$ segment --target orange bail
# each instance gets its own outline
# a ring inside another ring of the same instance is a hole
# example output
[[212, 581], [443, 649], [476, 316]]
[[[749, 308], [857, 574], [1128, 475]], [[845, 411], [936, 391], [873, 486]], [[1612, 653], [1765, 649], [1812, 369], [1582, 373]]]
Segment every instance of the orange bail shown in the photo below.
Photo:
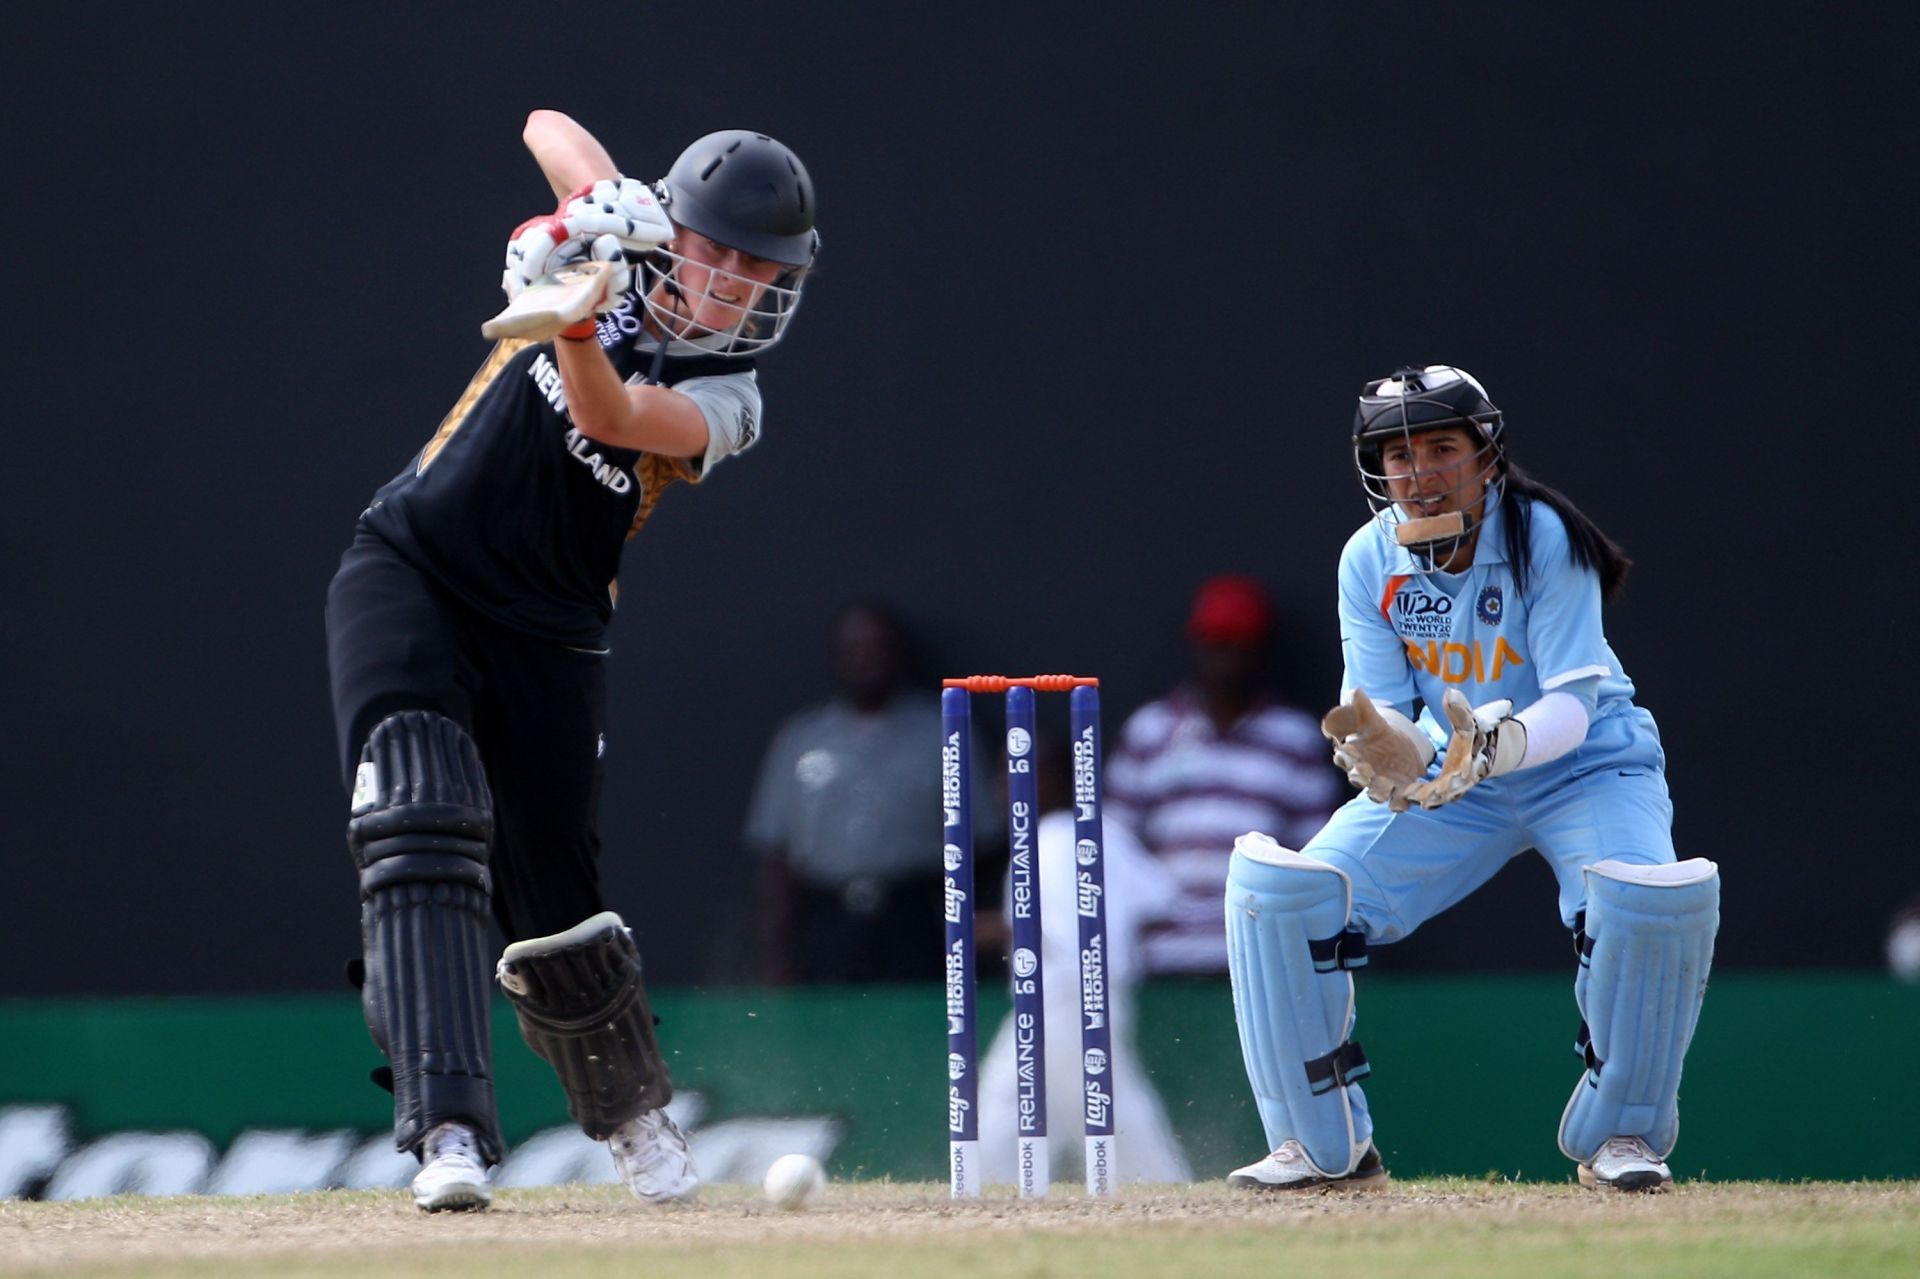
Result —
[[973, 693], [1001, 693], [1012, 687], [1024, 687], [1046, 692], [1065, 692], [1077, 687], [1099, 687], [1098, 678], [1058, 674], [1011, 677], [997, 675], [975, 675], [958, 678], [947, 678], [942, 681], [943, 688], [960, 688]]

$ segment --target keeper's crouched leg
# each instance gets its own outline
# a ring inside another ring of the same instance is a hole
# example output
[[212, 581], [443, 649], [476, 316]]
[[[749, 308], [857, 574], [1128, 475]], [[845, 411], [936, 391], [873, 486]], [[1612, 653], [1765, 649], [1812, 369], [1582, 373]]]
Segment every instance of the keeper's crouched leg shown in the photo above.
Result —
[[643, 984], [640, 958], [629, 931], [615, 912], [602, 912], [561, 933], [508, 945], [498, 964], [497, 976], [516, 1012], [522, 1036], [532, 1050], [553, 1066], [565, 1091], [571, 1115], [590, 1138], [606, 1141], [625, 1122], [664, 1107], [674, 1094]]
[[1352, 887], [1340, 868], [1283, 848], [1266, 835], [1250, 834], [1237, 839], [1228, 870], [1225, 915], [1235, 1013], [1247, 1071], [1272, 1155], [1231, 1175], [1230, 1184], [1259, 1189], [1291, 1189], [1338, 1182], [1379, 1183], [1386, 1176], [1371, 1142], [1371, 1124], [1358, 1081], [1370, 1070], [1358, 1043], [1349, 1038], [1354, 1013], [1351, 969], [1365, 964], [1365, 938], [1350, 926]]
[[489, 849], [492, 833], [491, 799], [475, 745], [458, 724], [432, 711], [402, 711], [382, 720], [370, 734], [358, 769], [347, 839], [359, 873], [365, 976], [363, 998], [369, 1029], [390, 1062], [395, 1103], [395, 1145], [416, 1153], [429, 1132], [445, 1122], [470, 1125], [486, 1163], [497, 1163], [503, 1155], [491, 1071], [487, 967], [491, 951]]
[[[1653, 1187], [1669, 1179], [1664, 1164], [1678, 1137], [1677, 1098], [1683, 1063], [1702, 1007], [1719, 920], [1719, 875], [1714, 862], [1698, 858], [1667, 865], [1643, 866], [1608, 860], [1584, 868], [1587, 902], [1581, 926], [1576, 998], [1584, 1020], [1576, 1046], [1588, 1065], [1563, 1114], [1559, 1136], [1562, 1151], [1582, 1166], [1582, 1180], [1636, 1189]], [[1628, 1147], [1637, 1158], [1626, 1180], [1608, 1178], [1606, 1167], [1623, 1159]]]

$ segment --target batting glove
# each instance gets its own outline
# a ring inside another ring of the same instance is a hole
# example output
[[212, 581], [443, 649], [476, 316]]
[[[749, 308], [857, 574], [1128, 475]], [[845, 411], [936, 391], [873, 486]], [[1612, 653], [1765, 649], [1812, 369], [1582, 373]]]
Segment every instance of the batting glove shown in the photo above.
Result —
[[675, 229], [647, 184], [630, 178], [616, 177], [597, 181], [582, 187], [562, 202], [558, 214], [575, 226], [597, 235], [611, 234], [627, 252], [641, 257], [675, 237]]
[[632, 285], [631, 271], [618, 239], [612, 233], [595, 233], [571, 219], [547, 215], [531, 219], [517, 227], [508, 243], [501, 285], [509, 300], [518, 296], [525, 288], [563, 266], [588, 258], [615, 263], [604, 304], [595, 310], [611, 310]]

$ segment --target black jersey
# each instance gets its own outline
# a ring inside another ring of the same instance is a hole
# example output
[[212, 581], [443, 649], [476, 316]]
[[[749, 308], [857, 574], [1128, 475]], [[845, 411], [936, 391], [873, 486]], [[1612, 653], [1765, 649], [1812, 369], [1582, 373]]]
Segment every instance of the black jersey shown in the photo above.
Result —
[[[698, 480], [701, 459], [670, 458], [606, 444], [583, 435], [569, 420], [552, 344], [508, 340], [497, 345], [433, 437], [403, 472], [379, 490], [359, 522], [477, 610], [517, 630], [581, 648], [602, 649], [613, 608], [615, 582], [624, 543], [646, 522], [665, 487], [682, 480]], [[751, 372], [752, 360], [703, 357], [654, 359], [654, 351], [625, 344], [606, 351], [624, 379], [638, 372], [668, 387], [690, 378]]]

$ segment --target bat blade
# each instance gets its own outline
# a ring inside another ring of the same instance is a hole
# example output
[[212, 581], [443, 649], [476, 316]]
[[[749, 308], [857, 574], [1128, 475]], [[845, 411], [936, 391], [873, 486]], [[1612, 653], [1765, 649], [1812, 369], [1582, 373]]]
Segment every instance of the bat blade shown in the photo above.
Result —
[[567, 265], [531, 284], [481, 327], [483, 336], [492, 340], [515, 338], [543, 340], [590, 316], [604, 295], [608, 276], [615, 264], [603, 261], [585, 261]]

